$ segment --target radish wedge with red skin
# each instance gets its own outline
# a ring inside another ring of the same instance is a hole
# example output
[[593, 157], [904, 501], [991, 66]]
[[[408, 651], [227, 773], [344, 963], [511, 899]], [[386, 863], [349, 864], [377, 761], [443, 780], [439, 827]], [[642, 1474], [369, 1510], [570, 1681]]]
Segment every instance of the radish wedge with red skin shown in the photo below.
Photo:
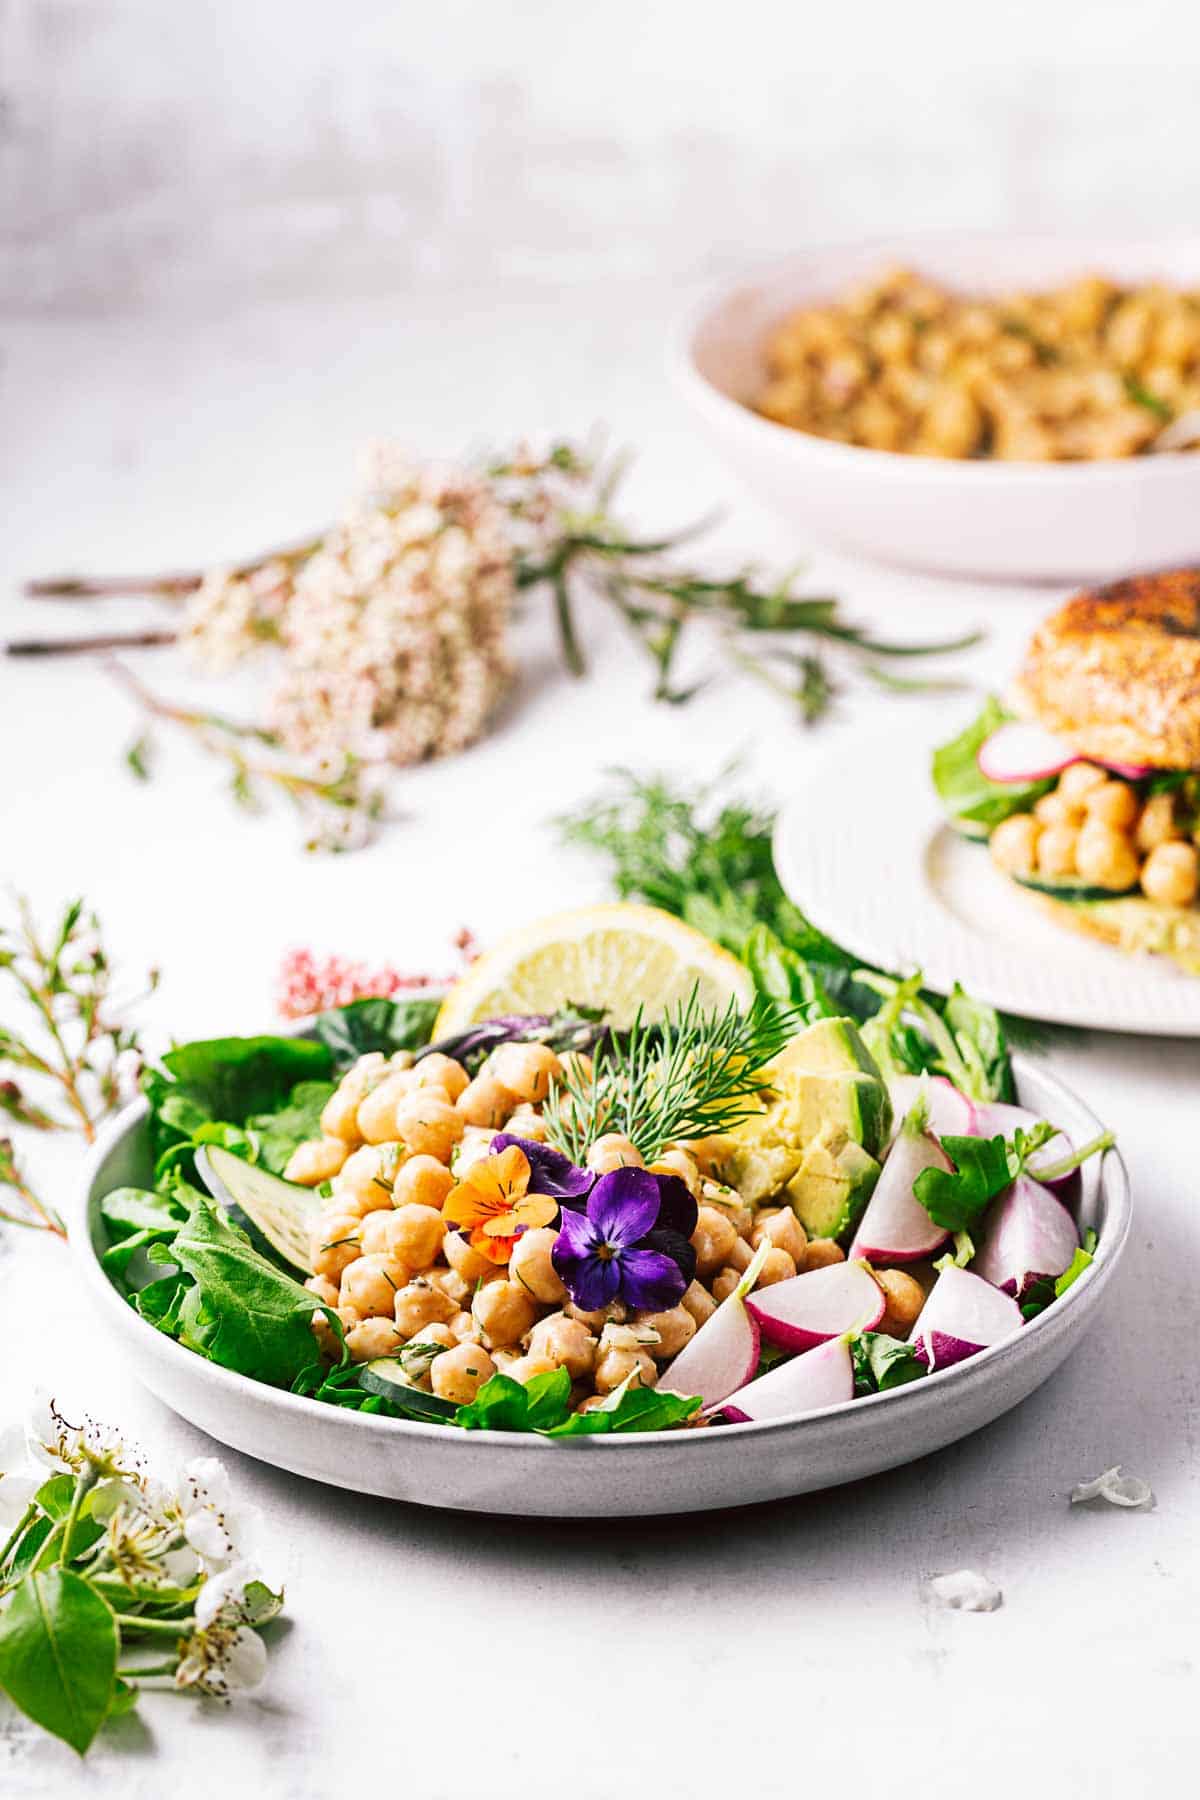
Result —
[[1005, 1339], [1021, 1329], [1025, 1321], [1015, 1300], [981, 1277], [951, 1264], [942, 1268], [908, 1339], [915, 1347], [917, 1356], [931, 1370], [946, 1368]]
[[934, 1136], [926, 1131], [911, 1131], [903, 1128], [888, 1155], [873, 1194], [859, 1224], [849, 1253], [850, 1257], [892, 1262], [918, 1261], [935, 1253], [948, 1242], [951, 1233], [935, 1223], [913, 1192], [916, 1178], [928, 1167], [951, 1172], [954, 1166]]
[[751, 1423], [809, 1413], [854, 1399], [854, 1367], [846, 1334], [820, 1344], [750, 1382], [718, 1409], [730, 1422]]
[[[1018, 1128], [1028, 1132], [1042, 1122], [1038, 1114], [1008, 1103], [992, 1102], [977, 1107], [977, 1135], [988, 1137], [1000, 1135], [1010, 1140]], [[1072, 1155], [1075, 1147], [1061, 1130], [1030, 1158], [1028, 1166], [1030, 1174], [1036, 1179], [1041, 1179], [1040, 1171]], [[1066, 1185], [1072, 1181], [1077, 1171], [1073, 1170], [1066, 1175], [1045, 1184], [1052, 1187]]]
[[986, 1230], [972, 1262], [972, 1272], [1019, 1300], [1031, 1283], [1040, 1277], [1056, 1278], [1069, 1268], [1079, 1243], [1077, 1229], [1068, 1211], [1049, 1189], [1023, 1174], [998, 1198], [989, 1212]]
[[768, 1342], [788, 1351], [800, 1352], [847, 1332], [874, 1329], [882, 1317], [886, 1306], [884, 1294], [862, 1262], [845, 1261], [815, 1269], [763, 1288], [746, 1302], [747, 1310]]
[[892, 1102], [896, 1133], [918, 1099], [924, 1094], [927, 1102], [929, 1127], [937, 1137], [979, 1135], [976, 1105], [946, 1078], [904, 1075], [891, 1078], [887, 1085]]
[[1079, 751], [1065, 739], [1031, 722], [1015, 720], [1003, 724], [984, 741], [977, 754], [978, 767], [987, 780], [1000, 784], [1022, 785], [1052, 778], [1080, 759]]
[[688, 1396], [698, 1396], [709, 1410], [752, 1379], [761, 1356], [759, 1325], [747, 1307], [746, 1296], [757, 1279], [771, 1246], [768, 1238], [763, 1243], [736, 1286], [657, 1379], [656, 1387]]

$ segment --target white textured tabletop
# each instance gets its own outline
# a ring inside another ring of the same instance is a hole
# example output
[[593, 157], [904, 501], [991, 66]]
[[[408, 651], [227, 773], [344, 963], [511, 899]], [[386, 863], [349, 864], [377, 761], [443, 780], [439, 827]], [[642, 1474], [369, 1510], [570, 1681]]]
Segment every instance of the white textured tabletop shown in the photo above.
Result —
[[[227, 1711], [166, 1695], [102, 1735], [85, 1766], [0, 1705], [0, 1791], [24, 1797], [83, 1793], [137, 1800], [251, 1790], [270, 1800], [387, 1790], [416, 1797], [639, 1794], [975, 1794], [1162, 1795], [1195, 1780], [1199, 1585], [1196, 1329], [1200, 1258], [1195, 1149], [1200, 1044], [1061, 1034], [1050, 1045], [1055, 1068], [1119, 1134], [1137, 1204], [1132, 1247], [1099, 1329], [1045, 1389], [991, 1428], [925, 1462], [857, 1486], [733, 1516], [576, 1526], [445, 1515], [349, 1497], [229, 1455], [238, 1489], [264, 1510], [289, 1599], [264, 1688]], [[181, 745], [165, 745], [159, 779], [139, 788], [120, 762], [133, 714], [96, 668], [81, 663], [0, 667], [4, 873], [41, 904], [84, 890], [124, 965], [165, 971], [147, 1018], [156, 1039], [271, 1027], [273, 978], [282, 950], [295, 943], [420, 966], [443, 966], [460, 923], [488, 938], [527, 916], [604, 894], [603, 870], [557, 845], [547, 819], [589, 793], [614, 761], [700, 777], [740, 754], [750, 788], [780, 798], [810, 753], [868, 718], [927, 716], [933, 737], [941, 704], [853, 692], [816, 738], [732, 679], [677, 710], [650, 705], [646, 670], [603, 616], [588, 621], [596, 673], [576, 688], [555, 667], [547, 618], [532, 612], [521, 625], [521, 682], [497, 732], [465, 757], [397, 778], [399, 821], [371, 851], [345, 859], [305, 860], [287, 817], [247, 818], [226, 803], [219, 773]], [[550, 291], [432, 292], [421, 302], [260, 310], [168, 332], [134, 322], [10, 326], [6, 333], [5, 531], [0, 546], [7, 622], [16, 623], [16, 578], [36, 570], [182, 564], [240, 554], [310, 527], [351, 484], [357, 447], [383, 433], [435, 452], [540, 427], [579, 431], [600, 416], [642, 455], [628, 497], [639, 524], [675, 523], [730, 493], [719, 467], [690, 436], [659, 368], [663, 325], [679, 296], [633, 283], [595, 287], [564, 309]], [[166, 1462], [212, 1447], [153, 1400], [87, 1309], [69, 1258], [57, 1244], [0, 1234], [0, 1413], [18, 1413], [35, 1382], [125, 1428]], [[817, 557], [811, 583], [897, 635], [985, 621], [992, 635], [971, 664], [980, 681], [999, 679], [1045, 596], [941, 585]], [[1118, 1461], [1154, 1484], [1153, 1511], [1069, 1508], [1071, 1485]], [[925, 1578], [963, 1565], [986, 1571], [1005, 1593], [1000, 1611], [976, 1616], [931, 1608]], [[720, 536], [729, 549], [787, 563], [807, 548], [748, 503], [735, 503]], [[36, 1173], [76, 1221], [78, 1150], [60, 1142], [30, 1151]], [[160, 689], [186, 685], [169, 651], [140, 665]], [[72, 623], [66, 606], [37, 614], [48, 629]]]

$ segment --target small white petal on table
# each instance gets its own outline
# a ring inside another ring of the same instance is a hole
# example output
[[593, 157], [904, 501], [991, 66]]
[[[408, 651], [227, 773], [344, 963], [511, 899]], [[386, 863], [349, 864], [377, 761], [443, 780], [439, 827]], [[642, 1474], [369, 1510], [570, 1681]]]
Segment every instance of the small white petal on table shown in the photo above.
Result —
[[1071, 1490], [1070, 1501], [1071, 1505], [1084, 1504], [1100, 1498], [1114, 1506], [1129, 1508], [1143, 1507], [1153, 1503], [1154, 1497], [1150, 1484], [1139, 1478], [1122, 1474], [1119, 1464], [1092, 1479], [1081, 1483]]
[[928, 1583], [929, 1590], [939, 1604], [952, 1609], [976, 1612], [993, 1612], [1002, 1604], [1002, 1592], [995, 1584], [978, 1571], [962, 1569], [954, 1572], [932, 1577]]

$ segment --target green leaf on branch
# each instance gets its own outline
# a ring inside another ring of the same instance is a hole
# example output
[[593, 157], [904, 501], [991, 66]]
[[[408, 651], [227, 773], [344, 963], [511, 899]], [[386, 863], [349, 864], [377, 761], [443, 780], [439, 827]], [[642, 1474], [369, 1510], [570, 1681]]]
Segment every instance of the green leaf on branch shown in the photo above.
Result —
[[14, 1591], [0, 1617], [0, 1686], [22, 1713], [84, 1755], [111, 1708], [115, 1690], [120, 1635], [113, 1611], [88, 1582], [70, 1569], [56, 1568], [29, 1574]]

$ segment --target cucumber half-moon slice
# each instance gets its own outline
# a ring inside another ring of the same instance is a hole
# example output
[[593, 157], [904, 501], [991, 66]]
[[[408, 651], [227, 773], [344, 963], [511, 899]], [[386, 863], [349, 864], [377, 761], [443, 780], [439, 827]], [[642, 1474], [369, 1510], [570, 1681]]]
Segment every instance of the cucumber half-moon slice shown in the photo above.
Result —
[[311, 1229], [325, 1204], [316, 1190], [286, 1181], [217, 1145], [199, 1147], [195, 1154], [196, 1167], [211, 1195], [248, 1234], [257, 1248], [305, 1276], [313, 1273], [310, 1249]]

